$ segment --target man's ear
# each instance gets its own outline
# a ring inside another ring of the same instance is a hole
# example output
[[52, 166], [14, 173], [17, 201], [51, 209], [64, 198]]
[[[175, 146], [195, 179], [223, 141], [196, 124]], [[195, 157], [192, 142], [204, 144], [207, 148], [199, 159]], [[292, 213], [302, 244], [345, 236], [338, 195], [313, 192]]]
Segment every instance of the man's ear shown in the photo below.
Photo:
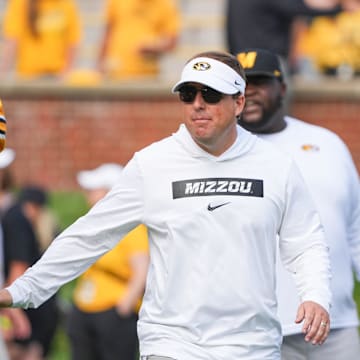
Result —
[[239, 117], [243, 110], [245, 105], [245, 96], [242, 94], [241, 94], [235, 98], [236, 103], [236, 111], [235, 113], [237, 118]]

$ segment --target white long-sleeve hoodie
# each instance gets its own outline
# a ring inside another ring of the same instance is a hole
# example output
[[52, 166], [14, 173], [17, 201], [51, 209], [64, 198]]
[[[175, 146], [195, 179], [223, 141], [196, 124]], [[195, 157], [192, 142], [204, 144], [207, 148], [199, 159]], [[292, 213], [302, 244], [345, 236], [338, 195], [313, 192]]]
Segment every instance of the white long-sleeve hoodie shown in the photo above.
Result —
[[293, 161], [273, 146], [238, 127], [238, 138], [231, 148], [218, 157], [212, 156], [196, 145], [183, 124], [175, 134], [138, 152], [124, 169], [122, 179], [103, 200], [66, 230], [54, 241], [40, 261], [8, 288], [16, 306], [38, 306], [66, 282], [76, 277], [100, 256], [111, 248], [129, 231], [141, 223], [148, 225], [151, 260], [138, 327], [141, 356], [154, 354], [171, 357], [180, 360], [207, 360], [252, 359], [272, 360], [279, 359], [281, 332], [277, 314], [275, 271], [276, 250], [279, 243], [284, 264], [294, 275], [300, 297], [304, 300], [316, 301], [328, 309], [330, 300], [328, 253], [322, 228], [303, 181]]

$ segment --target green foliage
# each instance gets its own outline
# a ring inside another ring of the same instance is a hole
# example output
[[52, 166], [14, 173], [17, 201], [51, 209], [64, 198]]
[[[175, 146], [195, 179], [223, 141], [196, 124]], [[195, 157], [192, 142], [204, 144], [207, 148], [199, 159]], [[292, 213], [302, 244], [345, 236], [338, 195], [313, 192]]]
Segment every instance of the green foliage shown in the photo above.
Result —
[[357, 304], [358, 311], [359, 317], [360, 315], [360, 282], [356, 282], [355, 287], [354, 294], [354, 298]]
[[80, 192], [54, 192], [50, 194], [50, 207], [54, 212], [59, 220], [62, 231], [64, 229], [74, 222], [74, 221], [87, 212], [88, 208], [84, 195]]
[[67, 336], [64, 330], [64, 325], [61, 325], [58, 330], [56, 334], [54, 339], [51, 353], [48, 357], [49, 360], [70, 360], [70, 357], [69, 344]]

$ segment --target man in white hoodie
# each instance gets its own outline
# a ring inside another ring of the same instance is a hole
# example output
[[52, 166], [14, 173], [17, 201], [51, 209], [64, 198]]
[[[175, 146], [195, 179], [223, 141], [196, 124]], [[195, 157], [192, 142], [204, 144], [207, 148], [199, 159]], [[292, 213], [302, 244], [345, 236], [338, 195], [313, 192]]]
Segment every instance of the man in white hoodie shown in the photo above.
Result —
[[343, 141], [335, 134], [328, 130], [285, 115], [282, 103], [286, 93], [286, 87], [279, 59], [276, 54], [262, 49], [248, 49], [238, 53], [238, 58], [244, 66], [247, 79], [246, 98], [246, 106], [239, 120], [239, 124], [262, 138], [275, 144], [294, 158], [309, 189], [320, 214], [327, 240], [330, 246], [332, 304], [330, 312], [331, 330], [325, 346], [319, 347], [305, 343], [302, 339], [301, 326], [293, 322], [293, 314], [300, 302], [294, 283], [279, 261], [278, 272], [278, 286], [279, 314], [283, 329], [282, 360], [349, 360], [360, 359], [360, 346], [358, 329], [359, 323], [356, 306], [353, 296], [354, 285], [353, 270], [360, 280], [360, 191], [358, 174], [350, 153]]
[[328, 252], [322, 227], [305, 185], [293, 161], [271, 144], [261, 140], [236, 124], [236, 118], [244, 109], [245, 78], [243, 70], [235, 57], [225, 53], [207, 52], [195, 56], [184, 67], [180, 80], [173, 88], [183, 103], [184, 122], [176, 133], [137, 152], [124, 169], [121, 178], [111, 191], [86, 214], [67, 229], [53, 242], [40, 261], [9, 287], [0, 291], [0, 306], [37, 307], [62, 285], [79, 275], [92, 263], [111, 248], [127, 233], [141, 223], [147, 225], [149, 237], [151, 258], [145, 293], [139, 316], [138, 329], [141, 359], [209, 360], [250, 359], [280, 360], [281, 329], [277, 314], [275, 266], [278, 243], [284, 264], [293, 273], [302, 302], [294, 315], [303, 325], [305, 340], [317, 344], [323, 344], [329, 331], [330, 275]]

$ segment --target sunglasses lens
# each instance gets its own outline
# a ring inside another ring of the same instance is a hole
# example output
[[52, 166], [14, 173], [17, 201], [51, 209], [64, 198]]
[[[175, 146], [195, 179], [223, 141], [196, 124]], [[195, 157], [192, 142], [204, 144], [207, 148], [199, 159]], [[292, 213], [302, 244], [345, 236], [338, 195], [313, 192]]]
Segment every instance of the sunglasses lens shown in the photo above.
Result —
[[195, 99], [197, 93], [197, 89], [195, 87], [191, 86], [184, 86], [179, 89], [179, 96], [181, 101], [185, 103], [192, 103]]
[[194, 102], [197, 92], [200, 91], [202, 96], [202, 97], [206, 103], [211, 104], [215, 104], [219, 102], [223, 98], [223, 94], [213, 89], [208, 87], [204, 87], [200, 89], [198, 89], [194, 86], [186, 85], [187, 86], [182, 86], [179, 90], [179, 96], [181, 101], [185, 103], [189, 103], [190, 104]]
[[201, 89], [202, 96], [206, 103], [213, 104], [220, 102], [223, 97], [222, 93], [219, 92], [213, 89], [208, 87], [203, 87], [205, 88]]

